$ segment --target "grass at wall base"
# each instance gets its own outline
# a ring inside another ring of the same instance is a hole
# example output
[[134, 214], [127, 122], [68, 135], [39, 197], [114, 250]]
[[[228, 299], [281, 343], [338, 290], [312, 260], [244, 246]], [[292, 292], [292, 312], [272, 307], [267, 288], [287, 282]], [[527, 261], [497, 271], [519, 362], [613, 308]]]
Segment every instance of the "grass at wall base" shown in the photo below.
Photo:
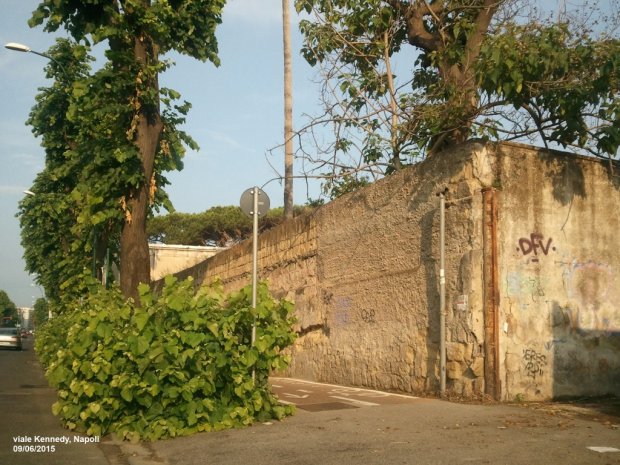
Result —
[[[147, 285], [140, 288], [141, 307], [124, 299], [119, 290], [96, 288], [83, 300], [51, 320], [40, 330], [36, 340], [36, 351], [45, 368], [48, 381], [58, 392], [58, 400], [52, 406], [53, 413], [61, 418], [67, 429], [93, 436], [113, 433], [127, 441], [154, 440], [192, 434], [197, 432], [247, 426], [256, 421], [282, 418], [293, 413], [292, 407], [279, 405], [268, 385], [268, 373], [285, 369], [289, 361], [282, 351], [294, 342], [296, 335], [293, 331], [292, 302], [273, 300], [264, 282], [259, 285], [255, 312], [251, 306], [251, 286], [226, 296], [220, 283], [194, 290], [191, 278], [180, 282], [168, 276], [161, 294], [156, 296]], [[255, 345], [251, 347], [251, 330], [255, 317], [257, 324]]]

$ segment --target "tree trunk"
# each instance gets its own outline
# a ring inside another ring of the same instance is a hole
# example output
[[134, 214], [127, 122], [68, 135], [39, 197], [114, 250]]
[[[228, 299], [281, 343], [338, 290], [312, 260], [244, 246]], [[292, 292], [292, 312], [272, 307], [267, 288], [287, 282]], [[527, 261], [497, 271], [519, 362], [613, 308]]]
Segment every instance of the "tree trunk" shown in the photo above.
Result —
[[293, 198], [293, 147], [292, 100], [292, 71], [291, 56], [290, 33], [289, 0], [282, 0], [283, 30], [284, 72], [284, 114], [285, 162], [284, 212], [284, 217], [288, 219], [292, 218], [294, 205]]
[[[445, 106], [442, 120], [443, 130], [432, 138], [428, 152], [429, 156], [446, 148], [466, 141], [471, 127], [476, 117], [479, 105], [474, 67], [480, 52], [481, 46], [492, 19], [499, 7], [505, 0], [484, 0], [469, 7], [464, 1], [460, 6], [444, 0], [432, 2], [418, 0], [407, 3], [396, 0], [387, 0], [403, 17], [407, 24], [407, 34], [409, 43], [429, 53], [435, 52], [444, 53], [452, 40], [450, 34], [443, 31], [444, 19], [453, 14], [466, 11], [470, 8], [476, 8], [475, 16], [472, 16], [473, 26], [463, 47], [463, 54], [458, 63], [450, 63], [447, 59], [437, 64], [439, 73], [448, 93], [452, 94]], [[436, 29], [432, 32], [428, 26], [429, 22], [434, 23]]]
[[[153, 174], [155, 156], [163, 126], [160, 116], [158, 105], [141, 105], [138, 111], [135, 135], [135, 143], [138, 148], [143, 170], [143, 183], [137, 188], [132, 190], [126, 202], [127, 214], [121, 234], [121, 248], [120, 252], [121, 272], [120, 285], [124, 296], [133, 298], [135, 302], [139, 303], [138, 284], [143, 283], [150, 284], [150, 262], [146, 224], [149, 205], [151, 201], [151, 191], [150, 187]], [[134, 46], [135, 60], [145, 65], [155, 62], [158, 58], [156, 46], [148, 39], [143, 37], [135, 39]], [[147, 82], [147, 87], [158, 92], [158, 83], [156, 77]]]

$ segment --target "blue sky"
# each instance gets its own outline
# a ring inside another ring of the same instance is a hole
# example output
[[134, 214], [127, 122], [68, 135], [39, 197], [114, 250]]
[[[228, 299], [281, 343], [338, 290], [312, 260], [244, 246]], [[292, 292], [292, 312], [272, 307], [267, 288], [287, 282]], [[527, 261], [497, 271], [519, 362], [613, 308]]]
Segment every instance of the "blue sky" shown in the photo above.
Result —
[[[184, 171], [168, 174], [172, 184], [168, 190], [175, 208], [182, 212], [200, 212], [217, 205], [237, 205], [244, 190], [255, 185], [261, 185], [280, 174], [274, 172], [267, 160], [280, 171], [283, 166], [283, 151], [279, 149], [269, 156], [269, 150], [283, 142], [283, 104], [281, 0], [229, 0], [218, 33], [221, 64], [220, 68], [185, 57], [173, 56], [176, 66], [162, 77], [161, 83], [180, 92], [193, 105], [185, 129], [199, 144], [201, 151], [186, 153]], [[45, 59], [35, 55], [10, 51], [2, 47], [0, 51], [0, 158], [3, 168], [0, 172], [0, 286], [18, 306], [30, 306], [41, 294], [32, 277], [25, 272], [16, 213], [18, 203], [44, 164], [44, 152], [25, 124], [38, 87], [47, 85], [44, 76]], [[38, 28], [30, 29], [26, 23], [39, 1], [33, 0], [2, 0], [3, 12], [0, 22], [0, 43], [17, 42], [29, 45], [34, 50], [44, 52], [54, 43], [54, 37]], [[297, 26], [292, 24], [293, 54], [294, 120], [301, 121], [301, 114], [315, 111], [318, 95], [312, 82], [315, 72], [297, 55], [302, 41]], [[282, 206], [282, 186], [276, 180], [265, 187], [273, 206]], [[306, 182], [295, 185], [295, 202], [302, 205], [307, 200]], [[311, 183], [310, 198], [319, 196], [319, 183]], [[291, 16], [296, 22], [296, 15], [291, 8]]]

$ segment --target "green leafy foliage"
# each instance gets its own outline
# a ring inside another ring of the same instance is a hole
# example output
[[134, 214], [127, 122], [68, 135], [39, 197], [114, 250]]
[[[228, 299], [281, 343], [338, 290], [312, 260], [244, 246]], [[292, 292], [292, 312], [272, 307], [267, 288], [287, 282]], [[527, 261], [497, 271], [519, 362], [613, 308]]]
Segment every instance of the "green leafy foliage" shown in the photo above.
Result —
[[0, 290], [0, 325], [14, 327], [18, 322], [19, 324], [19, 319], [17, 311], [17, 307], [4, 290]]
[[618, 101], [620, 89], [620, 41], [616, 39], [594, 40], [587, 31], [578, 36], [570, 30], [567, 24], [551, 24], [544, 26], [537, 24], [516, 25], [505, 24], [501, 34], [489, 36], [483, 45], [477, 71], [480, 90], [491, 99], [495, 97], [530, 115], [537, 129], [538, 134], [546, 141], [551, 141], [566, 147], [579, 147], [597, 155], [616, 156], [620, 143]]
[[[65, 264], [78, 276], [85, 260], [92, 255], [95, 271], [110, 252], [114, 261], [126, 263], [120, 284], [125, 295], [138, 300], [137, 285], [150, 279], [147, 248], [146, 217], [161, 208], [172, 209], [164, 189], [168, 183], [164, 172], [181, 169], [185, 148], [197, 149], [196, 143], [180, 128], [190, 107], [189, 103], [179, 101], [180, 95], [171, 89], [160, 89], [158, 76], [173, 63], [160, 57], [173, 51], [218, 65], [216, 29], [220, 23], [224, 0], [125, 1], [113, 2], [106, 0], [71, 1], [41, 0], [29, 21], [31, 27], [42, 25], [49, 33], [65, 28], [73, 42], [63, 40], [47, 54], [52, 60], [48, 68], [48, 76], [56, 80], [51, 88], [42, 90], [29, 121], [37, 135], [42, 135], [46, 152], [45, 193], [61, 194], [67, 215], [58, 232], [77, 260]], [[29, 271], [38, 274], [51, 300], [55, 298], [54, 290], [61, 286], [76, 291], [62, 272], [57, 280], [41, 265], [44, 249], [48, 247], [58, 252], [54, 236], [46, 242], [43, 232], [35, 233], [36, 221], [31, 218], [25, 221], [30, 229], [24, 240], [25, 247], [31, 247], [27, 259]], [[105, 44], [105, 59], [100, 68], [93, 72], [88, 65], [88, 53], [92, 44]], [[23, 205], [22, 214], [28, 213], [28, 205]]]
[[345, 173], [341, 176], [333, 179], [323, 184], [322, 188], [324, 192], [329, 195], [332, 200], [363, 187], [368, 185], [370, 183], [367, 177], [363, 176], [357, 176]]
[[48, 301], [44, 298], [38, 298], [35, 302], [33, 307], [34, 321], [34, 325], [38, 327], [38, 326], [43, 324], [48, 321], [49, 313], [49, 306]]
[[[123, 79], [114, 65], [108, 63], [95, 73], [91, 73], [89, 47], [63, 38], [47, 52], [53, 59], [47, 66], [48, 76], [56, 80], [50, 88], [42, 88], [28, 120], [35, 135], [40, 136], [46, 153], [45, 167], [36, 177], [31, 188], [35, 195], [26, 197], [19, 203], [19, 218], [27, 270], [35, 275], [51, 301], [74, 298], [85, 290], [84, 276], [94, 274], [101, 278], [101, 270], [106, 260], [119, 263], [121, 231], [127, 218], [131, 216], [126, 200], [129, 190], [144, 181], [140, 157], [133, 139], [127, 137], [133, 122], [135, 109], [127, 103], [135, 89], [135, 82], [129, 78]], [[151, 182], [149, 209], [172, 208], [164, 188], [168, 183], [164, 172], [182, 168], [182, 160], [186, 147], [197, 149], [195, 142], [177, 126], [183, 124], [190, 105], [186, 102], [179, 102], [179, 93], [165, 87], [161, 92], [163, 132], [159, 137]]]
[[[294, 341], [296, 334], [291, 330], [293, 305], [285, 301], [277, 302], [272, 299], [265, 284], [259, 285], [257, 309], [251, 309], [251, 287], [225, 297], [220, 284], [195, 290], [191, 279], [181, 282], [169, 276], [161, 295], [153, 295], [147, 285], [139, 289], [143, 306], [137, 307], [115, 290], [98, 289], [74, 308], [49, 321], [37, 337], [36, 349], [50, 384], [58, 390], [58, 399], [51, 410], [63, 420], [67, 428], [91, 435], [100, 435], [112, 432], [127, 440], [151, 440], [248, 425], [256, 420], [279, 419], [293, 412], [290, 407], [279, 405], [266, 382], [271, 371], [284, 369], [289, 361], [282, 351]], [[256, 342], [251, 344], [252, 324], [256, 321]]]
[[[213, 245], [226, 246], [240, 241], [250, 236], [252, 231], [252, 221], [238, 206], [218, 206], [201, 213], [192, 214], [175, 212], [167, 215], [157, 216], [149, 219], [147, 229], [150, 241], [168, 244], [198, 245], [196, 246]], [[265, 216], [259, 219], [259, 227], [263, 231], [283, 222], [283, 208], [270, 209]], [[301, 214], [307, 207], [294, 206], [295, 215]]]
[[[374, 179], [472, 138], [531, 141], [604, 157], [617, 157], [620, 138], [618, 114], [620, 44], [613, 29], [618, 22], [618, 12], [609, 12], [609, 19], [590, 8], [561, 18], [567, 22], [537, 18], [533, 1], [447, 0], [371, 0], [363, 2], [347, 0], [295, 0], [297, 10], [308, 14], [299, 24], [304, 38], [302, 54], [311, 65], [320, 67], [324, 113], [311, 119], [300, 132], [300, 139], [311, 146], [302, 150], [314, 170], [331, 169], [323, 177], [351, 176], [363, 171]], [[325, 138], [326, 128], [333, 131], [333, 137]], [[604, 31], [607, 24], [613, 34]]]

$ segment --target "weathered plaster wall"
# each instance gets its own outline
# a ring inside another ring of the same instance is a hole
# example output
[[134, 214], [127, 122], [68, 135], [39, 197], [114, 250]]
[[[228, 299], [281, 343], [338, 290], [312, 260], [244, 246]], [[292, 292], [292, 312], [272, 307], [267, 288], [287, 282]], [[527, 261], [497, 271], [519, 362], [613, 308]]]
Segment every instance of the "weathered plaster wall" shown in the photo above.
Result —
[[500, 218], [500, 272], [501, 280], [500, 327], [501, 378], [504, 384], [503, 397], [509, 400], [516, 398], [535, 399], [581, 395], [620, 394], [620, 238], [620, 178], [612, 176], [606, 163], [566, 154], [545, 152], [522, 146], [507, 146], [499, 147], [499, 169], [501, 173]]

